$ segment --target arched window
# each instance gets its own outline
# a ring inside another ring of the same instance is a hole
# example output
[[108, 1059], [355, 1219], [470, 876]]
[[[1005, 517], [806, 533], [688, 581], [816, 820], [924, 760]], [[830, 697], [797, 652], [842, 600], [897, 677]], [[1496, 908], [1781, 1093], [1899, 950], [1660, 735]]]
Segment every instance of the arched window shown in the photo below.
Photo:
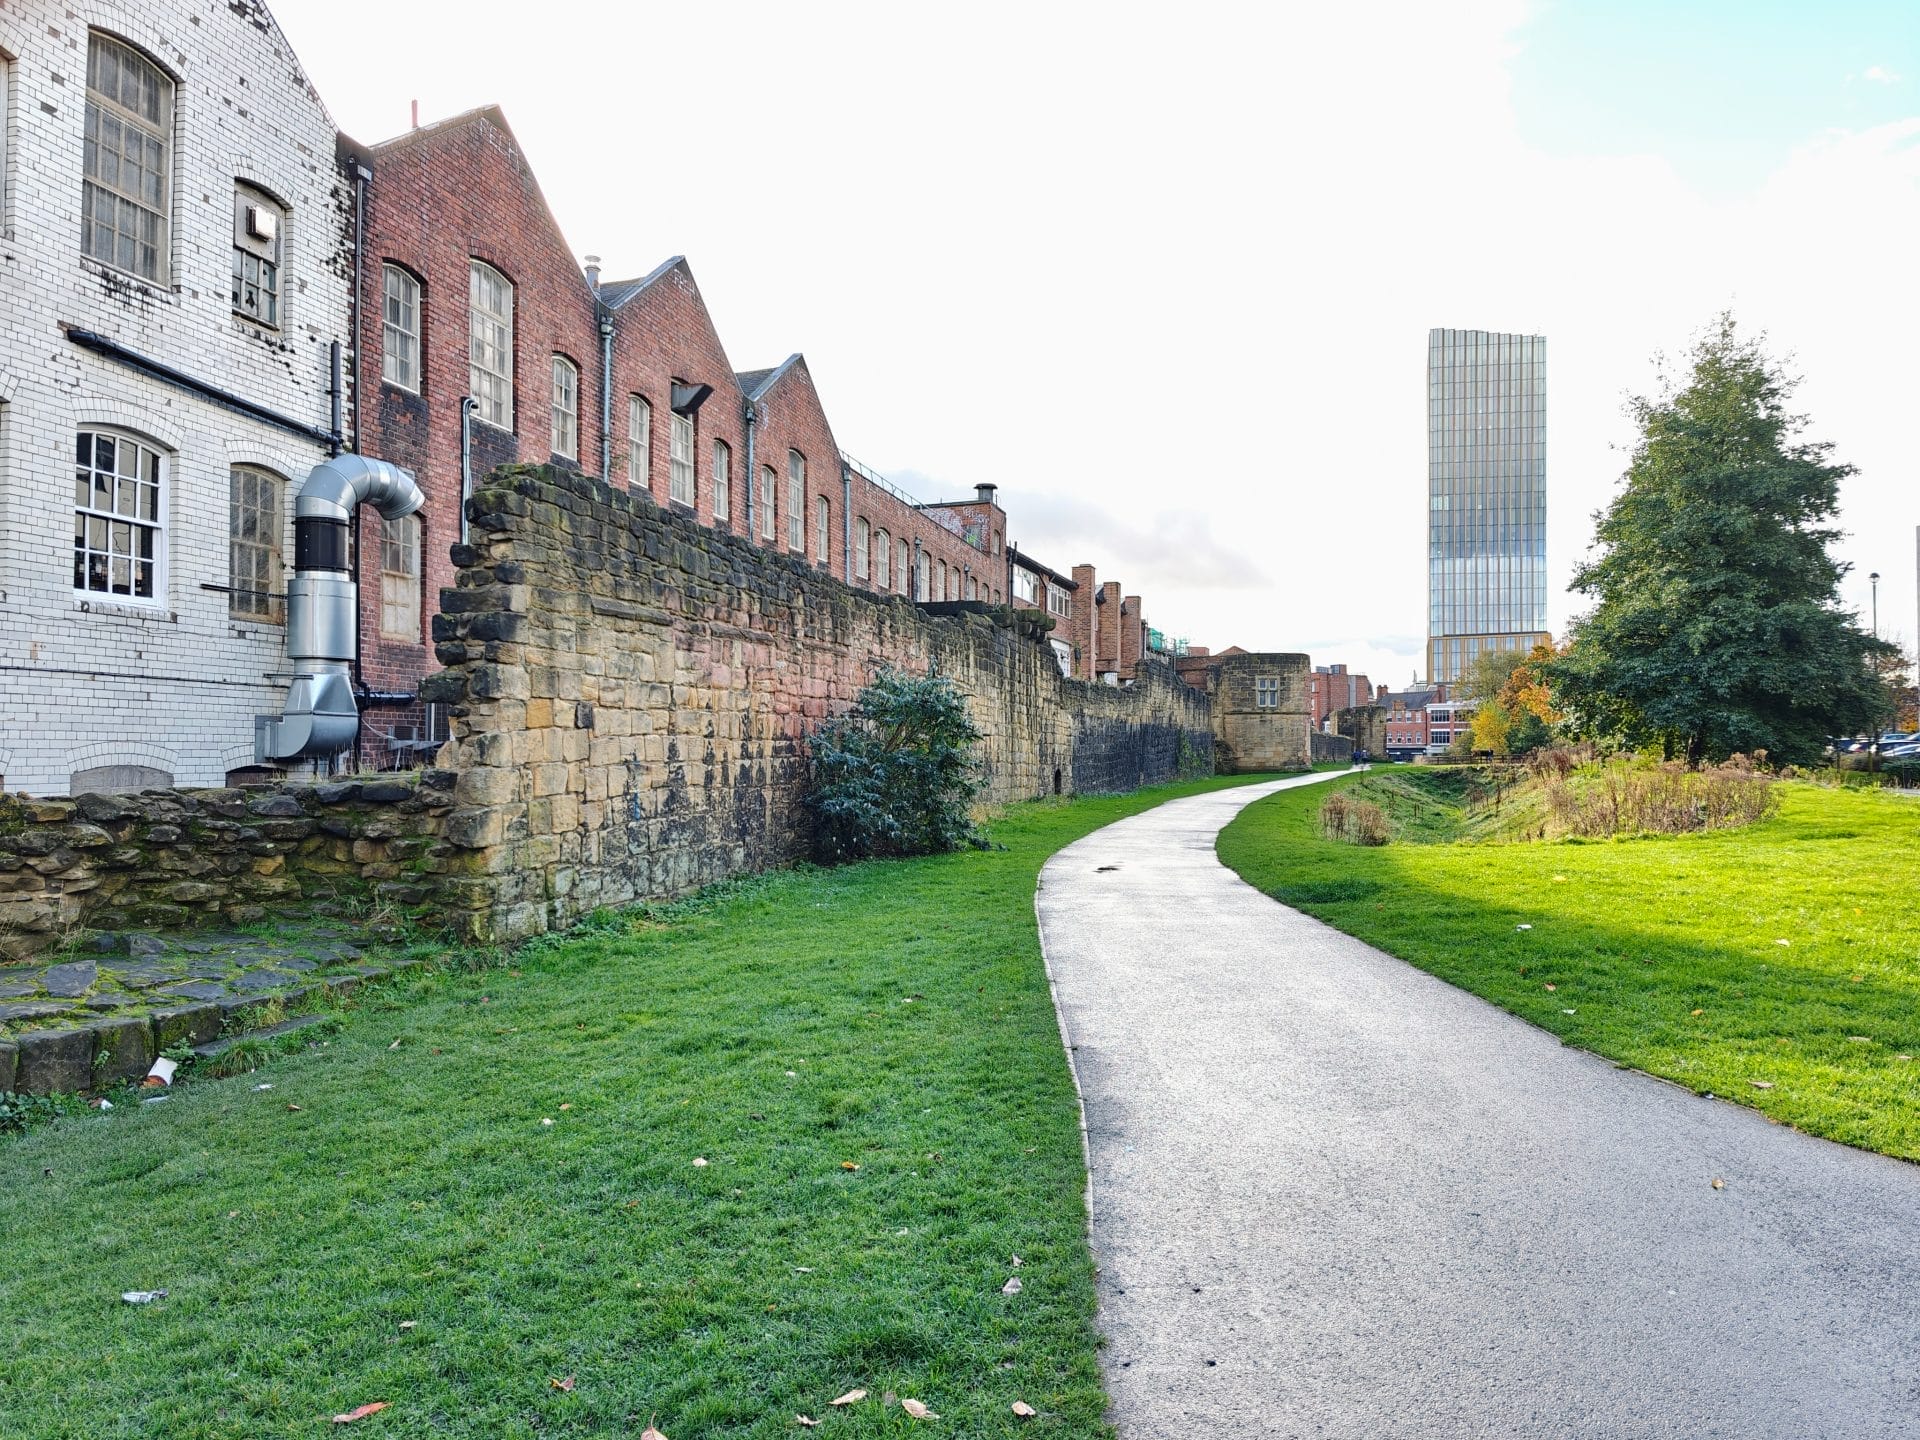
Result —
[[806, 478], [804, 457], [796, 450], [790, 450], [788, 456], [788, 543], [790, 550], [804, 553], [805, 543], [805, 500]]
[[904, 593], [908, 590], [911, 584], [910, 566], [911, 562], [911, 550], [908, 540], [902, 538], [897, 541], [896, 570], [898, 588]]
[[922, 550], [918, 552], [915, 582], [915, 598], [922, 603], [930, 599], [930, 557], [928, 551]]
[[579, 374], [577, 366], [565, 356], [555, 354], [552, 358], [552, 406], [551, 449], [553, 454], [577, 461], [579, 452]]
[[510, 281], [486, 263], [473, 260], [470, 273], [470, 394], [476, 403], [474, 414], [484, 422], [510, 432], [514, 422], [513, 366], [514, 290]]
[[421, 639], [421, 565], [420, 522], [417, 516], [409, 515], [396, 520], [383, 520], [381, 547], [381, 634], [388, 638], [418, 643]]
[[382, 310], [382, 377], [384, 382], [418, 394], [423, 386], [420, 351], [421, 285], [415, 277], [397, 265], [385, 264], [382, 268], [383, 301]]
[[696, 503], [695, 447], [695, 423], [692, 416], [675, 411], [670, 414], [670, 499], [692, 508]]
[[277, 475], [255, 467], [238, 465], [230, 470], [230, 530], [229, 615], [234, 618], [277, 623], [282, 619], [281, 588], [282, 558], [282, 479]]
[[97, 32], [89, 35], [82, 217], [82, 251], [96, 260], [161, 285], [168, 283], [171, 152], [175, 84], [157, 65], [122, 42]]
[[875, 567], [874, 577], [876, 588], [884, 592], [892, 588], [892, 542], [888, 530], [880, 529], [875, 534], [873, 552]]
[[280, 328], [282, 238], [286, 220], [285, 208], [255, 187], [239, 183], [235, 192], [233, 249], [232, 310], [264, 326]]
[[731, 449], [724, 441], [715, 440], [712, 449], [713, 506], [715, 520], [731, 522], [730, 476]]
[[856, 579], [867, 580], [870, 574], [870, 533], [869, 522], [864, 518], [856, 518], [853, 527], [854, 550], [853, 557], [853, 569]]
[[78, 431], [75, 478], [74, 587], [77, 592], [151, 602], [165, 596], [166, 461], [154, 446], [126, 435], [104, 430]]
[[631, 394], [629, 405], [628, 487], [650, 490], [651, 427], [652, 409], [650, 402], [640, 394]]
[[820, 496], [816, 498], [815, 517], [815, 560], [823, 566], [828, 564], [831, 527], [831, 503], [827, 496]]
[[772, 466], [763, 466], [761, 473], [761, 485], [759, 522], [761, 538], [771, 541], [776, 537], [776, 508], [777, 474]]

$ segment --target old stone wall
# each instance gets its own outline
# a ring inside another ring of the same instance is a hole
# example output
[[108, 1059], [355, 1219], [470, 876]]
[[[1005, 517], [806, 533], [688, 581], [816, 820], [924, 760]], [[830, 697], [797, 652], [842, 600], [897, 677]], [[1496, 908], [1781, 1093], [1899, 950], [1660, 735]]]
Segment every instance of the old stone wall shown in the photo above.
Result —
[[1312, 749], [1314, 733], [1310, 717], [1309, 656], [1290, 652], [1247, 652], [1236, 649], [1216, 655], [1191, 655], [1176, 661], [1181, 683], [1209, 695], [1218, 769], [1226, 773], [1252, 773], [1307, 769], [1317, 756]]
[[1338, 710], [1334, 716], [1336, 733], [1346, 737], [1354, 748], [1367, 750], [1375, 759], [1385, 758], [1387, 742], [1387, 708], [1379, 705], [1362, 705]]
[[450, 871], [439, 892], [470, 935], [514, 938], [558, 926], [595, 907], [675, 894], [732, 874], [779, 864], [804, 854], [805, 735], [830, 715], [845, 711], [881, 666], [937, 670], [955, 680], [983, 734], [987, 803], [1062, 792], [1121, 789], [1211, 767], [1209, 701], [1155, 666], [1125, 689], [1065, 680], [1044, 638], [1009, 609], [976, 604], [927, 607], [846, 587], [803, 560], [734, 538], [603, 483], [542, 466], [496, 471], [469, 504], [471, 544], [456, 551], [458, 586], [444, 595], [434, 630], [444, 671], [430, 680], [430, 697], [451, 705], [453, 739], [437, 762], [455, 774], [454, 807], [445, 824]]
[[1315, 763], [1351, 761], [1354, 746], [1353, 741], [1347, 736], [1317, 731], [1311, 732], [1311, 759]]
[[385, 900], [410, 910], [428, 905], [437, 881], [436, 839], [452, 803], [454, 775], [433, 771], [423, 776], [385, 775], [376, 779], [242, 789], [152, 790], [129, 794], [87, 794], [68, 800], [0, 796], [0, 961], [22, 960], [64, 942], [76, 929], [167, 928], [251, 923], [281, 912], [356, 899]]

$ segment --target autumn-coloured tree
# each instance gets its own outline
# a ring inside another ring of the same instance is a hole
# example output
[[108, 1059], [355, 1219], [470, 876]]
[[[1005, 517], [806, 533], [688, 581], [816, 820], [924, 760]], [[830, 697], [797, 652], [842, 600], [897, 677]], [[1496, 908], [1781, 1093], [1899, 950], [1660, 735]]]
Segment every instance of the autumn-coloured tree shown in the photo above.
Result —
[[1476, 705], [1472, 729], [1474, 750], [1500, 756], [1523, 755], [1552, 742], [1553, 729], [1562, 719], [1553, 706], [1543, 669], [1554, 657], [1554, 650], [1541, 644], [1525, 655], [1515, 651], [1481, 657], [1469, 677], [1469, 685], [1481, 693], [1472, 697]]

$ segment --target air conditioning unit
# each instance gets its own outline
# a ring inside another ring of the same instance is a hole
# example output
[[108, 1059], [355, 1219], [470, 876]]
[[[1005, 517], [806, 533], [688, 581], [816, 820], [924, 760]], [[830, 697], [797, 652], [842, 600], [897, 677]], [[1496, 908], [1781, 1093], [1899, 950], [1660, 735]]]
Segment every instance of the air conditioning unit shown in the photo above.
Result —
[[261, 206], [250, 204], [246, 206], [245, 217], [246, 232], [249, 237], [268, 243], [276, 241], [278, 216], [271, 210]]

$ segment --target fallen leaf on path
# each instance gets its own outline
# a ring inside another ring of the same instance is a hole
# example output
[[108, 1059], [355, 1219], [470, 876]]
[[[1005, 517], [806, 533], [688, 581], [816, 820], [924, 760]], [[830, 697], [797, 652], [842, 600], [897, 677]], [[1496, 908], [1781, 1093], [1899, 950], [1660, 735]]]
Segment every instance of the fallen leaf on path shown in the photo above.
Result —
[[1720, 1178], [1716, 1177], [1711, 1182], [1711, 1189], [1719, 1190], [1724, 1188], [1724, 1181]]
[[1023, 1401], [1016, 1400], [1011, 1406], [1012, 1413], [1021, 1418], [1031, 1418], [1037, 1413], [1034, 1409]]
[[1769, 1090], [1774, 1088], [1774, 1082], [1763, 1080], [1750, 1080], [1750, 1085], [1757, 1089], [1764, 1090]]
[[817, 1428], [821, 1422], [803, 1414], [796, 1414], [795, 1419], [796, 1423], [805, 1428]]
[[1016, 1254], [1011, 1256], [1010, 1261], [1011, 1267], [1016, 1269], [1021, 1267], [1023, 1262], [1021, 1258]]
[[830, 1405], [836, 1407], [846, 1407], [857, 1403], [866, 1398], [869, 1393], [863, 1388], [857, 1388], [847, 1392], [841, 1396], [830, 1401]]
[[332, 1416], [332, 1424], [350, 1424], [390, 1407], [388, 1402], [371, 1402], [360, 1406], [351, 1411]]
[[551, 1388], [565, 1392], [572, 1392], [575, 1387], [575, 1377], [571, 1376], [560, 1378], [550, 1378], [549, 1383]]
[[288, 1103], [287, 1110], [291, 1112], [298, 1112], [304, 1108], [298, 1104]]
[[857, 1171], [861, 1168], [859, 1164], [851, 1161], [841, 1161], [841, 1169], [848, 1171]]
[[900, 1402], [901, 1408], [910, 1416], [918, 1420], [936, 1419], [940, 1418], [937, 1413], [931, 1411], [924, 1403], [912, 1398], [903, 1398]]
[[651, 1421], [641, 1435], [639, 1440], [668, 1440], [665, 1436], [655, 1428]]

